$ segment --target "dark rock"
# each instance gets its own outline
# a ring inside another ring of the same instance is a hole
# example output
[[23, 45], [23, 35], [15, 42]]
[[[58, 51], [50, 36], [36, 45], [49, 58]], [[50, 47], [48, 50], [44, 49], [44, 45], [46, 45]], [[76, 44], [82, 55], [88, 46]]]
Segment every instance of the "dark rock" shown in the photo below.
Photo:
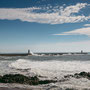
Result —
[[43, 84], [54, 83], [58, 81], [48, 80], [44, 80], [42, 81], [43, 80], [39, 81], [39, 84]]
[[76, 73], [73, 75], [68, 75], [64, 76], [64, 79], [67, 80], [72, 77], [79, 79], [80, 78], [86, 78], [90, 80], [90, 72], [79, 72], [81, 73]]
[[34, 77], [30, 77], [30, 78], [20, 74], [16, 74], [14, 75], [10, 74], [8, 75], [4, 75], [0, 80], [1, 83], [17, 83], [24, 84], [37, 85], [39, 81], [39, 80], [36, 76]]
[[0, 78], [0, 82], [2, 78], [2, 77], [1, 75]]
[[10, 75], [5, 75], [1, 78], [0, 82], [5, 83], [14, 83], [27, 84], [33, 85], [34, 84], [38, 84], [39, 80], [38, 78], [34, 77], [32, 77], [30, 78], [20, 74], [14, 74], [16, 75], [8, 74]]
[[78, 77], [82, 77], [90, 79], [90, 73], [88, 72], [82, 72], [74, 74], [75, 78], [77, 75]]
[[64, 90], [76, 90], [78, 89], [71, 88], [67, 88]]
[[66, 78], [75, 77], [72, 75], [68, 75], [64, 76], [64, 78]]
[[88, 73], [86, 72], [81, 72], [77, 75], [83, 76], [87, 76]]
[[57, 81], [49, 80], [39, 80], [37, 76], [32, 77], [28, 77], [20, 74], [6, 74], [8, 75], [0, 76], [0, 83], [15, 83], [26, 84], [33, 85], [44, 84], [53, 83]]

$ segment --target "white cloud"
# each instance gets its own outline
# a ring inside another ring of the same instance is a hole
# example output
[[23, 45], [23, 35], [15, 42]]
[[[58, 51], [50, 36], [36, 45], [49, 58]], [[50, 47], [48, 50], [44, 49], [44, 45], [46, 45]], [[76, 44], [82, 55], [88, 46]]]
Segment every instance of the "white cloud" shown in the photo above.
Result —
[[84, 28], [86, 27], [78, 29], [72, 31], [66, 32], [59, 34], [53, 34], [56, 35], [86, 35], [90, 36], [90, 27], [88, 27]]
[[55, 11], [57, 12], [48, 13], [49, 9], [47, 9], [47, 12], [39, 13], [32, 11], [35, 10], [39, 10], [42, 8], [34, 8], [36, 7], [30, 8], [0, 8], [0, 19], [5, 20], [3, 19], [14, 20], [18, 19], [22, 21], [33, 22], [41, 23], [54, 24], [70, 23], [82, 22], [86, 20], [89, 20], [90, 18], [90, 16], [78, 15], [74, 15], [75, 13], [79, 13], [79, 11], [89, 5], [85, 3], [79, 3], [75, 5], [68, 6], [65, 8], [61, 7], [57, 10]]
[[61, 15], [64, 16], [70, 16], [72, 14], [77, 13], [83, 8], [88, 5], [85, 3], [80, 3], [82, 4], [79, 3], [77, 4], [72, 6], [72, 5], [67, 7], [63, 10], [61, 10]]
[[90, 24], [86, 24], [83, 26], [90, 27]]

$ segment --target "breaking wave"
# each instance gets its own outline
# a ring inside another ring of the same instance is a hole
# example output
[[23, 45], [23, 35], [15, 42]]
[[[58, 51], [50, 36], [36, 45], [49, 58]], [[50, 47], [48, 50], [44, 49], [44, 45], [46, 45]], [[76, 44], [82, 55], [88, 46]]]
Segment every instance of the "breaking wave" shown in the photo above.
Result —
[[32, 74], [38, 75], [50, 77], [58, 77], [63, 76], [69, 74], [77, 73], [83, 71], [85, 71], [90, 72], [90, 61], [58, 61], [52, 60], [54, 61], [47, 61], [49, 60], [45, 61], [34, 61], [23, 59], [20, 59], [16, 60], [17, 61], [11, 63], [10, 65], [9, 63], [9, 67], [16, 69], [28, 69], [28, 73], [30, 74], [34, 73]]

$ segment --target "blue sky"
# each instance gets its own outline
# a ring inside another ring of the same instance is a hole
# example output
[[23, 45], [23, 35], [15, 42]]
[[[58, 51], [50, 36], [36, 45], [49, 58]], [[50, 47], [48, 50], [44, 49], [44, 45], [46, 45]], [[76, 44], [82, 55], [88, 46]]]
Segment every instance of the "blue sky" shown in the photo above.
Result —
[[90, 51], [90, 1], [88, 0], [0, 0], [0, 52], [25, 52], [29, 49], [34, 52], [67, 52], [84, 50], [85, 51]]

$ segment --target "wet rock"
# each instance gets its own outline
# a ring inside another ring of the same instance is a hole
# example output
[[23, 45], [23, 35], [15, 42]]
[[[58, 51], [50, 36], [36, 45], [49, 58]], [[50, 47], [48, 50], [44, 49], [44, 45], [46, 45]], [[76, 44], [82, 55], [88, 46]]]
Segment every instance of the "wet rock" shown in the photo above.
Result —
[[78, 89], [71, 88], [67, 88], [64, 90], [76, 90]]
[[48, 80], [43, 80], [39, 81], [39, 84], [43, 84], [54, 83], [58, 81]]
[[77, 75], [83, 76], [83, 77], [88, 75], [88, 73], [86, 72], [81, 72]]
[[72, 75], [68, 75], [64, 76], [64, 78], [66, 78], [75, 77]]
[[44, 84], [53, 83], [57, 81], [49, 80], [39, 80], [37, 76], [32, 77], [28, 77], [20, 74], [6, 74], [8, 75], [0, 76], [0, 83], [15, 83], [26, 84], [33, 85]]
[[77, 75], [78, 77], [82, 77], [90, 79], [90, 72], [82, 72], [74, 74], [75, 78]]
[[0, 81], [2, 83], [14, 83], [27, 84], [33, 85], [33, 84], [37, 85], [39, 81], [40, 80], [36, 77], [30, 77], [30, 78], [20, 74], [14, 74], [16, 75], [10, 74], [8, 75], [6, 75], [2, 76], [1, 80]]
[[2, 76], [0, 76], [0, 81], [2, 78]]
[[90, 72], [79, 72], [81, 73], [76, 73], [73, 75], [67, 75], [63, 77], [66, 79], [68, 79], [72, 77], [79, 79], [80, 78], [85, 78], [90, 79]]

